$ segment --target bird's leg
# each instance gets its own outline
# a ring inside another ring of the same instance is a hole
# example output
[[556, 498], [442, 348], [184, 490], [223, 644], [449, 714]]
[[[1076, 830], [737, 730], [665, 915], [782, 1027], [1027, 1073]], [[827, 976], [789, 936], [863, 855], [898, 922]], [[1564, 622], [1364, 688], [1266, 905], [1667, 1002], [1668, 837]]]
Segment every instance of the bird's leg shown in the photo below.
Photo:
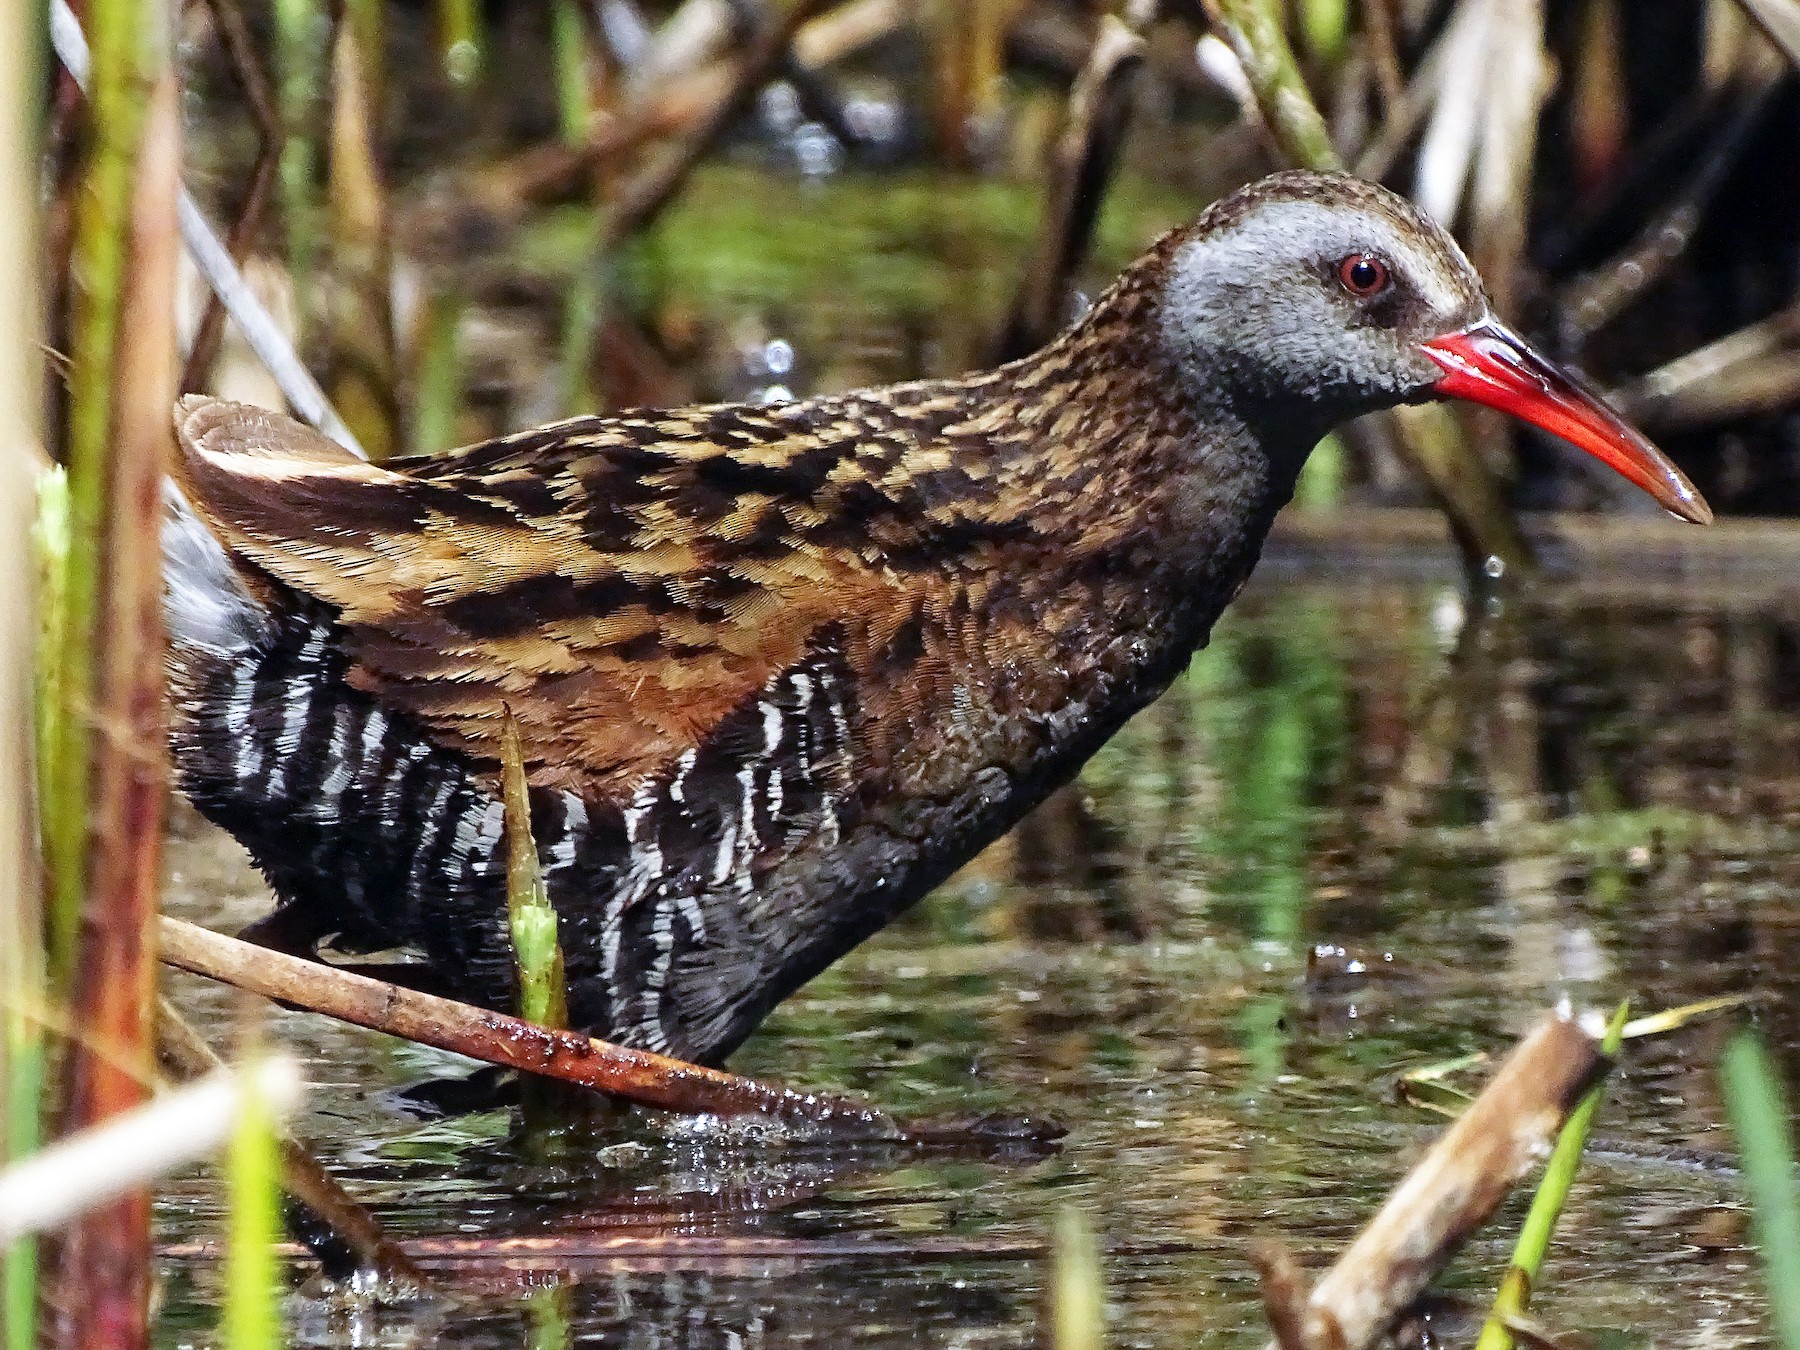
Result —
[[236, 935], [240, 940], [305, 959], [317, 959], [316, 947], [330, 932], [317, 907], [303, 903], [283, 903], [270, 913], [241, 928]]

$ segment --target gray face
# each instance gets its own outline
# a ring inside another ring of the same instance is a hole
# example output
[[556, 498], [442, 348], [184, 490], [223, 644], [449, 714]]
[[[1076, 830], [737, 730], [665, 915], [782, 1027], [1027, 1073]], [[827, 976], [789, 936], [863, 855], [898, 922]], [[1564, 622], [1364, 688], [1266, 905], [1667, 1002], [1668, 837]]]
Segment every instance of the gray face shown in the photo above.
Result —
[[1199, 399], [1226, 399], [1251, 414], [1260, 407], [1328, 425], [1367, 409], [1426, 397], [1443, 371], [1418, 345], [1423, 340], [1465, 328], [1485, 316], [1488, 306], [1477, 275], [1452, 238], [1403, 200], [1373, 185], [1341, 178], [1293, 174], [1255, 186], [1207, 214], [1172, 258], [1161, 310], [1161, 334], [1180, 375]]

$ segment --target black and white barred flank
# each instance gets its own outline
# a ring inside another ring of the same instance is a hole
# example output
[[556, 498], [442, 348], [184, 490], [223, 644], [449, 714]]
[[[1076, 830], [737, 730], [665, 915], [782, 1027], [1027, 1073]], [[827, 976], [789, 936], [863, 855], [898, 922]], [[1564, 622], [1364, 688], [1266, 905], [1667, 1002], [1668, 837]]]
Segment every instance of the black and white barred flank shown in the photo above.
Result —
[[[203, 525], [178, 507], [164, 533], [175, 703], [172, 737], [178, 784], [202, 813], [243, 841], [288, 911], [302, 914], [307, 940], [331, 937], [342, 951], [413, 948], [461, 994], [497, 1008], [511, 1008], [516, 991], [506, 924], [504, 820], [495, 767], [435, 744], [417, 723], [352, 686], [341, 632], [327, 609], [304, 601], [270, 611], [248, 593]], [[758, 880], [803, 840], [835, 846], [851, 803], [847, 749], [853, 712], [841, 653], [828, 637], [664, 772], [644, 779], [623, 808], [558, 789], [531, 789], [532, 824], [550, 898], [559, 910], [573, 1022], [613, 1040], [697, 1059], [719, 1059], [755, 1026], [770, 1000], [754, 983], [769, 976], [755, 953], [781, 947], [782, 915], [770, 912]]]

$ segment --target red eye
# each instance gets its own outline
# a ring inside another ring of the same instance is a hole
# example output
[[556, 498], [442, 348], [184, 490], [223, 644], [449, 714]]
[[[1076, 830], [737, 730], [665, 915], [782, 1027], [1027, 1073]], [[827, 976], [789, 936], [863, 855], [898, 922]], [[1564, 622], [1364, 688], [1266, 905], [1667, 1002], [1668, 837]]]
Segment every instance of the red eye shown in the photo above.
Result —
[[1391, 284], [1389, 267], [1378, 257], [1364, 252], [1346, 257], [1338, 264], [1337, 275], [1341, 285], [1354, 296], [1365, 298], [1378, 294]]

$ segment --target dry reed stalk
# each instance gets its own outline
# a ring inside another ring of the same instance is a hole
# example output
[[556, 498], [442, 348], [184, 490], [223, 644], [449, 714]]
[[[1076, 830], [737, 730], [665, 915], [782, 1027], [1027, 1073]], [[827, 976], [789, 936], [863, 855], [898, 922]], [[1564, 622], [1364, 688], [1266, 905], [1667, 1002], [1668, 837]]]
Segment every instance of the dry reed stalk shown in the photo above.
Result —
[[1775, 43], [1794, 66], [1800, 67], [1800, 0], [1737, 0], [1742, 8], [1771, 41]]
[[1071, 90], [1064, 131], [1051, 148], [1044, 219], [995, 355], [1001, 362], [1025, 355], [1046, 343], [1063, 325], [1071, 278], [1085, 257], [1130, 115], [1133, 78], [1144, 61], [1144, 41], [1122, 21], [1107, 15], [1099, 27], [1089, 59]]
[[927, 0], [922, 16], [929, 42], [933, 84], [932, 123], [938, 153], [950, 167], [961, 170], [974, 169], [983, 130], [990, 124], [997, 109], [1006, 30], [1023, 7], [1019, 0]]
[[758, 1115], [881, 1137], [899, 1137], [900, 1131], [880, 1111], [851, 1099], [800, 1093], [747, 1078], [604, 1042], [578, 1033], [546, 1029], [509, 1016], [408, 989], [254, 945], [164, 915], [161, 921], [161, 956], [168, 964], [327, 1016], [506, 1067], [510, 1067], [662, 1109], [725, 1116]]
[[[634, 77], [631, 95], [618, 110], [594, 113], [581, 143], [554, 142], [535, 146], [480, 174], [468, 206], [489, 229], [513, 225], [530, 209], [589, 197], [597, 174], [661, 139], [687, 135], [716, 118], [735, 95], [743, 78], [742, 58], [725, 57], [702, 66], [676, 71], [655, 82]], [[790, 78], [816, 76], [826, 66], [894, 32], [904, 19], [896, 0], [855, 0], [850, 4], [808, 20], [796, 27], [788, 53], [780, 53], [770, 75], [785, 71]], [[454, 225], [442, 233], [451, 241], [466, 233], [467, 216], [457, 212]]]
[[799, 29], [823, 7], [823, 0], [793, 0], [784, 13], [754, 36], [734, 63], [732, 81], [725, 93], [678, 146], [671, 147], [623, 185], [612, 202], [604, 243], [612, 248], [643, 231], [679, 191], [696, 164], [770, 80], [776, 76]]
[[[243, 277], [230, 251], [212, 228], [191, 195], [183, 190], [179, 203], [179, 223], [183, 242], [198, 269], [244, 335], [247, 344], [271, 374], [295, 414], [354, 453], [364, 453], [299, 358], [287, 331], [274, 319]], [[74, 82], [84, 90], [89, 87], [89, 50], [81, 26], [67, 0], [51, 0], [49, 25], [54, 49]], [[82, 344], [74, 364], [94, 360], [87, 347], [101, 344]], [[51, 850], [55, 826], [46, 827], [46, 848]]]
[[796, 34], [792, 49], [795, 59], [803, 69], [818, 71], [895, 32], [908, 18], [905, 0], [852, 0], [809, 22]]
[[1259, 1251], [1277, 1350], [1362, 1350], [1375, 1344], [1458, 1250], [1463, 1241], [1493, 1214], [1514, 1183], [1546, 1152], [1572, 1107], [1608, 1064], [1595, 1039], [1565, 1016], [1547, 1016], [1506, 1058], [1479, 1097], [1435, 1143], [1310, 1292], [1278, 1243]]
[[[280, 125], [273, 94], [246, 22], [236, 0], [206, 0], [259, 140], [258, 157], [226, 242], [231, 256], [241, 266], [259, 235], [276, 178], [282, 142]], [[211, 292], [188, 352], [180, 383], [181, 393], [202, 392], [218, 353], [227, 314], [217, 290]]]
[[297, 1105], [304, 1087], [300, 1066], [288, 1055], [267, 1058], [248, 1071], [222, 1069], [75, 1135], [57, 1141], [29, 1160], [0, 1172], [0, 1242], [54, 1229], [100, 1207], [122, 1192], [138, 1189], [167, 1173], [222, 1149], [249, 1095], [262, 1099], [268, 1108], [286, 1114]]
[[[76, 728], [83, 739], [91, 735], [91, 816], [85, 823], [87, 901], [81, 912], [79, 978], [72, 987], [73, 1018], [81, 1034], [68, 1059], [65, 1119], [68, 1130], [84, 1129], [145, 1101], [152, 1072], [156, 917], [167, 776], [163, 719], [163, 646], [160, 526], [172, 435], [167, 411], [174, 397], [177, 360], [174, 332], [180, 154], [177, 90], [173, 75], [164, 73], [150, 91], [134, 165], [109, 402], [109, 446], [103, 462], [83, 466], [99, 480], [71, 491], [99, 506], [92, 533], [77, 528], [71, 552], [98, 575], [91, 714]], [[146, 1343], [149, 1287], [149, 1193], [141, 1188], [84, 1220], [65, 1239], [59, 1277], [60, 1345], [123, 1350]], [[152, 20], [139, 38], [147, 53], [159, 50], [160, 26]], [[104, 82], [97, 53], [97, 87]]]
[[1523, 270], [1527, 226], [1533, 191], [1533, 169], [1540, 112], [1552, 82], [1549, 58], [1544, 48], [1545, 15], [1542, 0], [1497, 0], [1481, 137], [1481, 153], [1474, 166], [1470, 197], [1472, 255], [1487, 284], [1495, 310], [1506, 317], [1516, 314], [1516, 291]]
[[377, 158], [377, 113], [368, 79], [369, 55], [362, 50], [358, 27], [347, 12], [338, 22], [332, 48], [328, 194], [333, 251], [330, 326], [333, 401], [372, 460], [381, 461], [400, 450], [398, 374], [392, 307], [392, 256], [388, 204]]

